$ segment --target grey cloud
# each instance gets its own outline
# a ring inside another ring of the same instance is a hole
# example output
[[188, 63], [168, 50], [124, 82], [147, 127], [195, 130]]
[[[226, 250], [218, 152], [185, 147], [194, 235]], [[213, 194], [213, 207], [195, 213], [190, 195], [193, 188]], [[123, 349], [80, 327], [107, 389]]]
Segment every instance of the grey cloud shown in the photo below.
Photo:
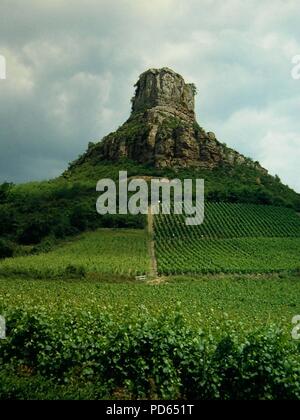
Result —
[[[196, 107], [199, 123], [207, 129], [215, 131], [220, 140], [267, 165], [272, 173], [278, 171], [280, 176], [300, 192], [300, 175], [295, 156], [299, 156], [299, 125], [300, 81], [296, 82], [290, 77], [292, 55], [300, 54], [300, 44], [298, 26], [300, 12], [297, 0], [250, 0], [246, 2], [239, 0], [188, 0], [155, 0], [150, 1], [114, 0], [64, 0], [25, 1], [2, 0], [0, 20], [0, 53], [6, 55], [8, 64], [8, 80], [0, 82], [0, 182], [6, 180], [23, 181], [48, 178], [59, 174], [77, 155], [85, 150], [88, 141], [98, 139], [117, 128], [129, 115], [133, 86], [139, 74], [148, 67], [171, 66], [188, 80], [197, 84], [198, 92]], [[276, 154], [285, 155], [285, 164], [280, 163]], [[272, 135], [277, 146], [272, 149]]]

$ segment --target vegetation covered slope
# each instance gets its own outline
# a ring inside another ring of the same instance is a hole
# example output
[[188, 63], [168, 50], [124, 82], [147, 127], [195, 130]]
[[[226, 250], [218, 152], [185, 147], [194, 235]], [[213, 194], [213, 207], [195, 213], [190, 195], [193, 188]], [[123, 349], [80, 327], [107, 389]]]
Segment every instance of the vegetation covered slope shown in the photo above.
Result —
[[[257, 164], [248, 159], [244, 163], [231, 165], [221, 162], [219, 166], [212, 169], [191, 167], [169, 168], [158, 168], [151, 164], [141, 164], [125, 159], [117, 159], [113, 161], [104, 161], [101, 152], [107, 141], [111, 148], [113, 143], [120, 144], [125, 137], [129, 145], [138, 145], [145, 130], [145, 124], [143, 118], [133, 116], [115, 132], [110, 134], [101, 142], [95, 144], [90, 143], [87, 152], [70, 164], [68, 169], [58, 178], [48, 181], [14, 185], [7, 183], [0, 185], [0, 239], [0, 257], [9, 256], [9, 240], [12, 244], [37, 244], [47, 237], [61, 239], [71, 235], [75, 235], [86, 230], [92, 230], [102, 227], [128, 227], [141, 228], [145, 226], [145, 218], [138, 216], [133, 217], [129, 215], [100, 217], [96, 212], [95, 205], [97, 197], [96, 184], [101, 178], [109, 178], [117, 181], [121, 170], [128, 172], [128, 177], [138, 176], [178, 178], [183, 179], [187, 178], [191, 179], [200, 178], [205, 180], [205, 193], [207, 201], [218, 202], [265, 204], [291, 208], [300, 212], [300, 195], [295, 192], [287, 186], [283, 185], [278, 177], [272, 177]], [[178, 126], [173, 127], [170, 121], [171, 126], [166, 128], [175, 136]], [[197, 123], [194, 131], [201, 130]], [[110, 141], [113, 136], [114, 142]]]
[[[15, 244], [28, 245], [35, 245], [44, 240], [48, 242], [54, 242], [85, 231], [105, 227], [111, 228], [116, 227], [141, 228], [145, 226], [145, 216], [117, 215], [99, 216], [96, 211], [96, 202], [98, 195], [96, 191], [96, 177], [89, 179], [83, 176], [78, 179], [66, 179], [62, 177], [53, 180], [41, 182], [33, 182], [19, 185], [3, 184], [0, 196], [0, 237], [5, 243], [0, 244], [0, 258], [10, 256], [7, 250], [7, 244], [11, 244], [12, 249], [16, 248]], [[106, 166], [98, 174], [99, 178], [106, 177], [115, 172], [114, 165]]]
[[300, 195], [281, 183], [279, 177], [270, 176], [260, 164], [231, 149], [225, 144], [218, 141], [213, 132], [207, 132], [197, 123], [194, 108], [195, 86], [185, 83], [181, 76], [168, 68], [161, 69], [149, 69], [140, 76], [132, 103], [132, 111], [129, 119], [116, 130], [95, 143], [90, 142], [85, 153], [78, 157], [60, 177], [49, 181], [15, 185], [7, 183], [0, 185], [0, 258], [7, 257], [14, 252], [14, 244], [38, 244], [45, 238], [60, 239], [88, 230], [92, 230], [102, 227], [131, 227], [140, 228], [145, 226], [145, 217], [113, 216], [100, 217], [96, 212], [95, 205], [97, 197], [96, 184], [101, 178], [118, 179], [119, 170], [128, 170], [128, 177], [139, 176], [149, 176], [188, 179], [200, 178], [205, 180], [206, 201], [219, 202], [265, 204], [292, 208], [300, 212]]
[[[149, 126], [145, 125], [145, 118], [143, 114], [133, 115], [115, 132], [111, 133], [101, 141], [94, 143], [90, 142], [87, 151], [76, 160], [69, 165], [69, 169], [62, 175], [66, 178], [72, 180], [87, 180], [96, 182], [107, 168], [111, 178], [114, 178], [120, 168], [129, 172], [130, 176], [139, 175], [149, 175], [173, 178], [201, 178], [206, 180], [206, 195], [208, 200], [231, 202], [249, 202], [259, 204], [272, 204], [292, 207], [300, 211], [300, 195], [281, 182], [278, 176], [273, 177], [256, 162], [249, 158], [242, 157], [245, 162], [229, 164], [226, 160], [219, 162], [219, 166], [208, 169], [204, 167], [187, 166], [184, 157], [181, 161], [182, 165], [176, 168], [169, 165], [162, 168], [155, 167], [153, 163], [143, 164], [138, 163], [139, 155], [145, 151], [138, 148], [141, 143], [146, 131], [150, 130]], [[126, 140], [134, 149], [135, 161], [130, 161], [124, 158], [117, 157], [112, 153], [112, 162], [106, 161], [103, 157], [103, 150], [109, 146], [111, 152], [115, 145], [121, 145]], [[162, 130], [166, 132], [165, 142], [168, 143], [168, 138], [176, 137], [177, 131], [181, 129], [183, 122], [169, 118], [165, 118], [162, 123]], [[194, 132], [202, 132], [203, 130], [195, 120], [193, 128]], [[237, 153], [223, 144], [224, 149], [229, 153]]]
[[132, 277], [139, 274], [143, 274], [150, 271], [150, 261], [148, 253], [148, 248], [147, 235], [145, 230], [123, 230], [101, 229], [94, 232], [85, 233], [71, 240], [63, 242], [52, 251], [35, 255], [14, 257], [6, 259], [0, 263], [0, 275], [5, 276], [22, 276], [28, 278], [45, 278], [43, 279], [82, 277], [89, 275], [96, 278], [99, 274], [104, 275], [109, 275], [113, 280], [115, 275], [127, 277]]
[[161, 236], [168, 238], [192, 236], [196, 239], [207, 238], [226, 238], [249, 237], [300, 237], [300, 218], [294, 211], [289, 209], [280, 207], [246, 204], [211, 203], [207, 202], [205, 205], [205, 215], [203, 224], [194, 226], [185, 226], [185, 215], [177, 215], [169, 216], [162, 213], [159, 217], [155, 217], [156, 227], [155, 236], [157, 239]]
[[[54, 180], [17, 185], [3, 184], [0, 188], [0, 237], [6, 241], [18, 244], [37, 244], [47, 237], [61, 239], [71, 235], [75, 235], [86, 230], [92, 230], [102, 227], [115, 227], [144, 228], [146, 219], [142, 216], [121, 215], [111, 216], [99, 216], [96, 211], [95, 205], [97, 197], [96, 184], [99, 179], [108, 177], [117, 181], [120, 170], [127, 170], [128, 177], [137, 176], [158, 176], [172, 178], [201, 178], [205, 180], [205, 192], [207, 200], [215, 202], [252, 203], [282, 206], [300, 210], [300, 202], [299, 195], [284, 185], [277, 179], [265, 174], [258, 173], [256, 169], [247, 167], [225, 167], [212, 170], [198, 170], [184, 169], [177, 171], [170, 169], [161, 170], [141, 165], [128, 161], [121, 161], [116, 163], [87, 161], [79, 166], [75, 165], [60, 177]], [[0, 256], [8, 256], [7, 244], [0, 244]]]
[[161, 214], [154, 217], [154, 234], [159, 274], [202, 273], [233, 272], [250, 273], [269, 272], [287, 270], [298, 270], [300, 266], [300, 219], [296, 213], [288, 209], [257, 205], [239, 204], [207, 203], [205, 211], [205, 219], [203, 224], [198, 226], [186, 226], [184, 215], [165, 215]]

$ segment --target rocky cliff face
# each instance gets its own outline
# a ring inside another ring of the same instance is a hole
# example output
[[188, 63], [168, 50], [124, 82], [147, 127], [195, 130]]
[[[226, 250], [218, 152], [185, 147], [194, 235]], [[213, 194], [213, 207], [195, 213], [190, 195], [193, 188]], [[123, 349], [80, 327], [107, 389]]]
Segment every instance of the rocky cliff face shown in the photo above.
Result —
[[183, 78], [178, 74], [167, 68], [160, 69], [151, 69], [141, 74], [138, 81], [135, 86], [136, 90], [135, 95], [132, 99], [132, 112], [134, 113], [157, 107], [163, 108], [172, 112], [176, 111], [184, 117], [195, 118], [194, 111], [194, 100], [195, 88], [193, 84], [186, 84]]
[[235, 165], [246, 164], [265, 171], [259, 164], [253, 162], [231, 149], [220, 143], [212, 132], [207, 132], [199, 126], [196, 121], [194, 109], [194, 100], [196, 89], [193, 84], [187, 84], [181, 76], [168, 68], [151, 69], [141, 74], [135, 86], [136, 90], [132, 102], [132, 112], [130, 118], [114, 133], [109, 134], [99, 143], [90, 146], [86, 154], [81, 157], [79, 163], [89, 158], [96, 160], [118, 160], [122, 158], [127, 158], [142, 163], [150, 164], [158, 168], [171, 167], [195, 167], [212, 169], [221, 165]]

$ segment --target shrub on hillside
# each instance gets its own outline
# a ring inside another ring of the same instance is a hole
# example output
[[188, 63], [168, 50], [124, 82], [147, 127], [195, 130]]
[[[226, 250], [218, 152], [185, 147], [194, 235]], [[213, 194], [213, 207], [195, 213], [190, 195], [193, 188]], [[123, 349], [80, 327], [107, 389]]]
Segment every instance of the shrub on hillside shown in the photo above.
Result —
[[1, 203], [5, 202], [8, 197], [10, 191], [13, 187], [14, 184], [6, 182], [2, 184], [0, 184], [0, 203]]
[[18, 239], [20, 244], [27, 245], [36, 244], [40, 243], [42, 239], [48, 235], [49, 235], [50, 231], [50, 226], [48, 222], [41, 219], [39, 221], [36, 217], [36, 220], [28, 223], [21, 232]]
[[14, 252], [14, 248], [12, 244], [8, 241], [1, 239], [0, 240], [0, 259], [11, 257], [12, 257]]

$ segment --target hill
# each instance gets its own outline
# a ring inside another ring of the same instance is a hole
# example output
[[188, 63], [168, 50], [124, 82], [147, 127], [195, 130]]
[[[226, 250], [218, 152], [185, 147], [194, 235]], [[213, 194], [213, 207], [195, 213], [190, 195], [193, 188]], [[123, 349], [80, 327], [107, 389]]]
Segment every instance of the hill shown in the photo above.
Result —
[[[111, 133], [96, 143], [90, 143], [87, 151], [70, 165], [69, 169], [64, 173], [64, 177], [69, 180], [86, 178], [98, 180], [104, 166], [112, 162], [118, 167], [128, 168], [132, 175], [147, 175], [186, 178], [203, 178], [206, 182], [207, 199], [215, 201], [247, 202], [288, 206], [300, 210], [300, 195], [281, 183], [280, 178], [271, 176], [260, 164], [230, 148], [218, 140], [213, 132], [208, 132], [198, 124], [194, 109], [196, 87], [192, 84], [186, 84], [182, 76], [167, 68], [151, 69], [141, 74], [135, 86], [136, 90], [132, 102], [131, 117], [115, 132]], [[97, 175], [98, 179], [93, 178]]]
[[[87, 151], [55, 180], [17, 185], [6, 183], [0, 187], [0, 309], [0, 332], [7, 337], [0, 341], [0, 399], [178, 399], [300, 399], [299, 345], [296, 341], [299, 328], [294, 322], [299, 306], [300, 238], [299, 195], [268, 174], [265, 169], [219, 142], [213, 133], [207, 132], [197, 124], [193, 110], [195, 87], [168, 69], [146, 71], [138, 82], [131, 116], [124, 125], [97, 144], [90, 144]], [[128, 178], [142, 176], [149, 181], [153, 177], [205, 179], [205, 219], [202, 225], [187, 228], [183, 215], [148, 215], [148, 233], [146, 216], [118, 215], [99, 216], [96, 211], [96, 182], [102, 178], [118, 179], [120, 170], [128, 170]], [[134, 279], [137, 274], [147, 274], [140, 281]]]
[[144, 228], [146, 222], [144, 216], [118, 215], [108, 215], [100, 217], [96, 212], [95, 205], [97, 194], [95, 190], [97, 181], [102, 178], [118, 179], [119, 170], [128, 170], [128, 177], [136, 176], [201, 179], [205, 180], [206, 201], [218, 202], [262, 204], [287, 207], [300, 212], [300, 195], [281, 183], [279, 177], [272, 177], [259, 163], [247, 158], [218, 141], [214, 133], [206, 131], [197, 123], [194, 110], [194, 98], [196, 91], [194, 84], [186, 84], [181, 76], [169, 69], [150, 69], [141, 75], [136, 85], [136, 91], [132, 101], [132, 112], [129, 119], [114, 133], [109, 134], [101, 142], [90, 143], [86, 152], [70, 164], [68, 169], [59, 177], [49, 181], [15, 185], [4, 183], [0, 187], [0, 258], [19, 252], [18, 245], [30, 245], [39, 244], [42, 240], [55, 241], [85, 231], [105, 227]]
[[[300, 269], [300, 218], [293, 210], [279, 207], [245, 204], [206, 203], [204, 224], [196, 226], [185, 226], [185, 215], [165, 215], [161, 213], [148, 220], [153, 223], [153, 230], [150, 225], [149, 233], [153, 231], [153, 237], [149, 237], [146, 230], [112, 229], [99, 229], [95, 232], [84, 233], [72, 239], [61, 241], [54, 247], [47, 248], [45, 243], [31, 249], [31, 255], [8, 258], [0, 263], [0, 276], [53, 279], [68, 278], [118, 279], [134, 279], [136, 275], [147, 274], [148, 278], [157, 275], [236, 273], [252, 273], [295, 272]], [[150, 253], [150, 239], [154, 241], [154, 255]], [[155, 258], [154, 263], [150, 264], [151, 258]]]

